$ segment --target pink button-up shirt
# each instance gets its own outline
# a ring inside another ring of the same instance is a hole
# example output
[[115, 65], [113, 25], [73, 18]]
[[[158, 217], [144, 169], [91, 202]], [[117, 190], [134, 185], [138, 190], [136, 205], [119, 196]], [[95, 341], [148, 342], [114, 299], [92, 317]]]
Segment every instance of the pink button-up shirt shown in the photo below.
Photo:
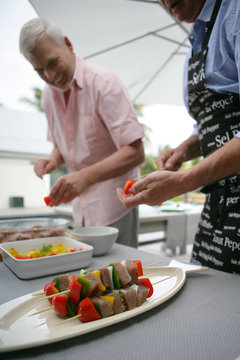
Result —
[[[76, 56], [76, 65], [71, 87], [71, 93], [66, 107], [63, 93], [47, 85], [43, 91], [42, 104], [48, 120], [48, 138], [59, 150], [70, 172], [76, 171], [89, 166], [109, 156], [121, 148], [143, 137], [144, 133], [138, 122], [130, 99], [125, 88], [116, 75], [107, 69], [84, 61]], [[83, 225], [83, 219], [86, 226], [101, 225], [108, 225], [117, 221], [130, 211], [124, 207], [118, 199], [116, 193], [116, 188], [124, 186], [125, 181], [138, 176], [138, 167], [121, 176], [97, 183], [89, 187], [78, 197], [73, 200], [73, 216], [76, 223]]]

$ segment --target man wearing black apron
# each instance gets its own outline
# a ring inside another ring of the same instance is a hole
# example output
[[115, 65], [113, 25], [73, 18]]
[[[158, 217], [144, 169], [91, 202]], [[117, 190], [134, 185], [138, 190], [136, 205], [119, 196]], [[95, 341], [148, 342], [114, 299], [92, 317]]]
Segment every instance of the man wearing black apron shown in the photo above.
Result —
[[[202, 191], [207, 193], [206, 201], [199, 225], [195, 240], [192, 256], [192, 262], [207, 265], [213, 268], [230, 272], [239, 272], [240, 258], [240, 229], [240, 221], [235, 219], [238, 214], [240, 220], [240, 208], [239, 204], [240, 194], [240, 174], [234, 174], [234, 175], [220, 180], [206, 187]], [[208, 49], [208, 43], [222, 0], [217, 0], [212, 14], [211, 21], [207, 24], [206, 34], [201, 51], [191, 57], [189, 61], [188, 82], [189, 109], [192, 116], [197, 122], [201, 150], [203, 157], [207, 156], [218, 148], [218, 141], [224, 136], [228, 135], [229, 140], [233, 138], [236, 130], [240, 130], [239, 122], [240, 118], [233, 115], [240, 109], [239, 94], [229, 93], [220, 94], [213, 91], [207, 87], [205, 80], [205, 70], [204, 72], [205, 61]], [[195, 80], [197, 74], [201, 74], [198, 81]]]
[[[211, 267], [223, 271], [240, 274], [240, 138], [235, 136], [240, 130], [240, 111], [239, 88], [234, 92], [221, 91], [217, 92], [208, 87], [205, 77], [205, 68], [209, 42], [212, 32], [217, 21], [221, 24], [218, 17], [220, 8], [222, 12], [231, 7], [227, 21], [238, 22], [240, 6], [238, 1], [215, 0], [161, 0], [162, 4], [166, 7], [168, 11], [180, 21], [201, 23], [196, 21], [204, 5], [209, 9], [213, 7], [211, 19], [206, 25], [201, 34], [202, 42], [192, 47], [197, 51], [193, 52], [188, 63], [188, 106], [190, 114], [197, 122], [198, 136], [192, 136], [175, 149], [171, 149], [161, 152], [157, 160], [158, 169], [177, 170], [184, 161], [192, 159], [202, 154], [205, 159], [190, 169], [179, 172], [160, 171], [150, 174], [144, 179], [138, 182], [131, 188], [132, 196], [128, 197], [118, 188], [118, 195], [120, 200], [126, 207], [132, 207], [143, 203], [151, 205], [159, 203], [182, 193], [204, 186], [202, 190], [207, 194], [206, 201], [201, 217], [194, 244], [191, 262]], [[228, 66], [230, 78], [236, 76], [239, 85], [239, 77], [236, 73], [237, 66], [234, 62], [235, 56], [231, 52]], [[215, 61], [215, 56], [222, 55], [214, 45], [210, 59]], [[224, 51], [227, 51], [228, 41], [227, 36], [232, 39], [233, 34], [225, 34], [226, 38]], [[236, 34], [240, 36], [240, 25]], [[215, 31], [216, 38], [220, 34]]]

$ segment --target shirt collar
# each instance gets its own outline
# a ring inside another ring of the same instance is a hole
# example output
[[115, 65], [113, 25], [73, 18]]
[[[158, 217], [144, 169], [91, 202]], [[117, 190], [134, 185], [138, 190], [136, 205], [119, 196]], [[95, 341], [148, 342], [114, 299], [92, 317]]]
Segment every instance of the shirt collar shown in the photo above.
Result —
[[198, 17], [198, 20], [200, 20], [204, 22], [206, 22], [210, 21], [213, 10], [216, 0], [206, 0], [206, 1]]
[[83, 83], [84, 65], [84, 61], [79, 57], [75, 56], [75, 68], [74, 73], [70, 86], [71, 89], [74, 85], [75, 83], [81, 90], [83, 87]]

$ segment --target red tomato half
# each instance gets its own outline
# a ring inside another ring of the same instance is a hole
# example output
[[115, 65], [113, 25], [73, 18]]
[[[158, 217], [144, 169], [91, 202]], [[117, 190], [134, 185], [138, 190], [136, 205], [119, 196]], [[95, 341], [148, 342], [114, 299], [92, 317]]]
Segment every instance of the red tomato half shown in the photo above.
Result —
[[142, 265], [140, 260], [134, 260], [133, 263], [135, 263], [137, 265], [138, 271], [138, 277], [143, 276], [143, 272]]
[[149, 297], [151, 297], [153, 293], [153, 287], [149, 279], [147, 278], [140, 278], [142, 279], [138, 279], [139, 283], [140, 283], [145, 286], [149, 288], [148, 298]]
[[101, 317], [94, 305], [89, 297], [87, 297], [81, 301], [78, 306], [78, 311], [77, 311], [80, 316], [80, 320], [83, 322], [88, 322], [96, 320], [101, 319]]
[[44, 197], [44, 200], [47, 206], [48, 206], [51, 201], [51, 198], [48, 196]]
[[67, 306], [67, 302], [68, 298], [67, 295], [62, 295], [57, 296], [57, 295], [52, 298], [52, 304], [54, 307], [54, 311], [55, 311], [61, 315], [68, 315]]
[[[53, 281], [49, 282], [51, 283], [47, 283], [44, 287], [44, 291], [46, 295], [47, 296], [51, 295], [56, 294], [59, 292], [57, 288], [55, 286], [55, 282]], [[48, 299], [51, 304], [52, 304], [52, 298], [50, 298]]]
[[75, 275], [74, 274], [70, 280], [69, 287], [69, 296], [70, 298], [73, 302], [78, 304], [80, 300], [80, 298], [82, 286], [77, 280], [79, 278]]
[[136, 181], [134, 180], [130, 180], [126, 181], [124, 188], [124, 190], [125, 194], [129, 194], [129, 190], [132, 186], [135, 182], [136, 184]]

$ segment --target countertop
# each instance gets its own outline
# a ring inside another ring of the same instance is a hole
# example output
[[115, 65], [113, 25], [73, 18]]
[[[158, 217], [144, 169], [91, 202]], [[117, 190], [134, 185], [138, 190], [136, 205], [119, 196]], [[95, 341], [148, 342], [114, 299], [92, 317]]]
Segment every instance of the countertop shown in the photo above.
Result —
[[[240, 343], [239, 339], [240, 329], [240, 277], [236, 275], [220, 272], [211, 269], [205, 272], [188, 274], [184, 285], [180, 291], [166, 302], [147, 312], [127, 320], [87, 334], [58, 342], [22, 350], [0, 354], [1, 359], [67, 360], [86, 359], [97, 360], [101, 359], [108, 360], [138, 359], [159, 360], [237, 360], [240, 355]], [[52, 276], [30, 280], [22, 280], [16, 277], [4, 263], [0, 263], [0, 283], [2, 291], [0, 293], [0, 304], [7, 301], [43, 288], [46, 283], [52, 280]], [[171, 259], [121, 245], [116, 244], [107, 255], [93, 258], [91, 268], [97, 269], [114, 261], [126, 259], [140, 259], [145, 266], [163, 259], [163, 263], [157, 266], [167, 266]], [[0, 348], [1, 346], [1, 333], [4, 329], [0, 318]], [[78, 272], [72, 271], [70, 275]]]

